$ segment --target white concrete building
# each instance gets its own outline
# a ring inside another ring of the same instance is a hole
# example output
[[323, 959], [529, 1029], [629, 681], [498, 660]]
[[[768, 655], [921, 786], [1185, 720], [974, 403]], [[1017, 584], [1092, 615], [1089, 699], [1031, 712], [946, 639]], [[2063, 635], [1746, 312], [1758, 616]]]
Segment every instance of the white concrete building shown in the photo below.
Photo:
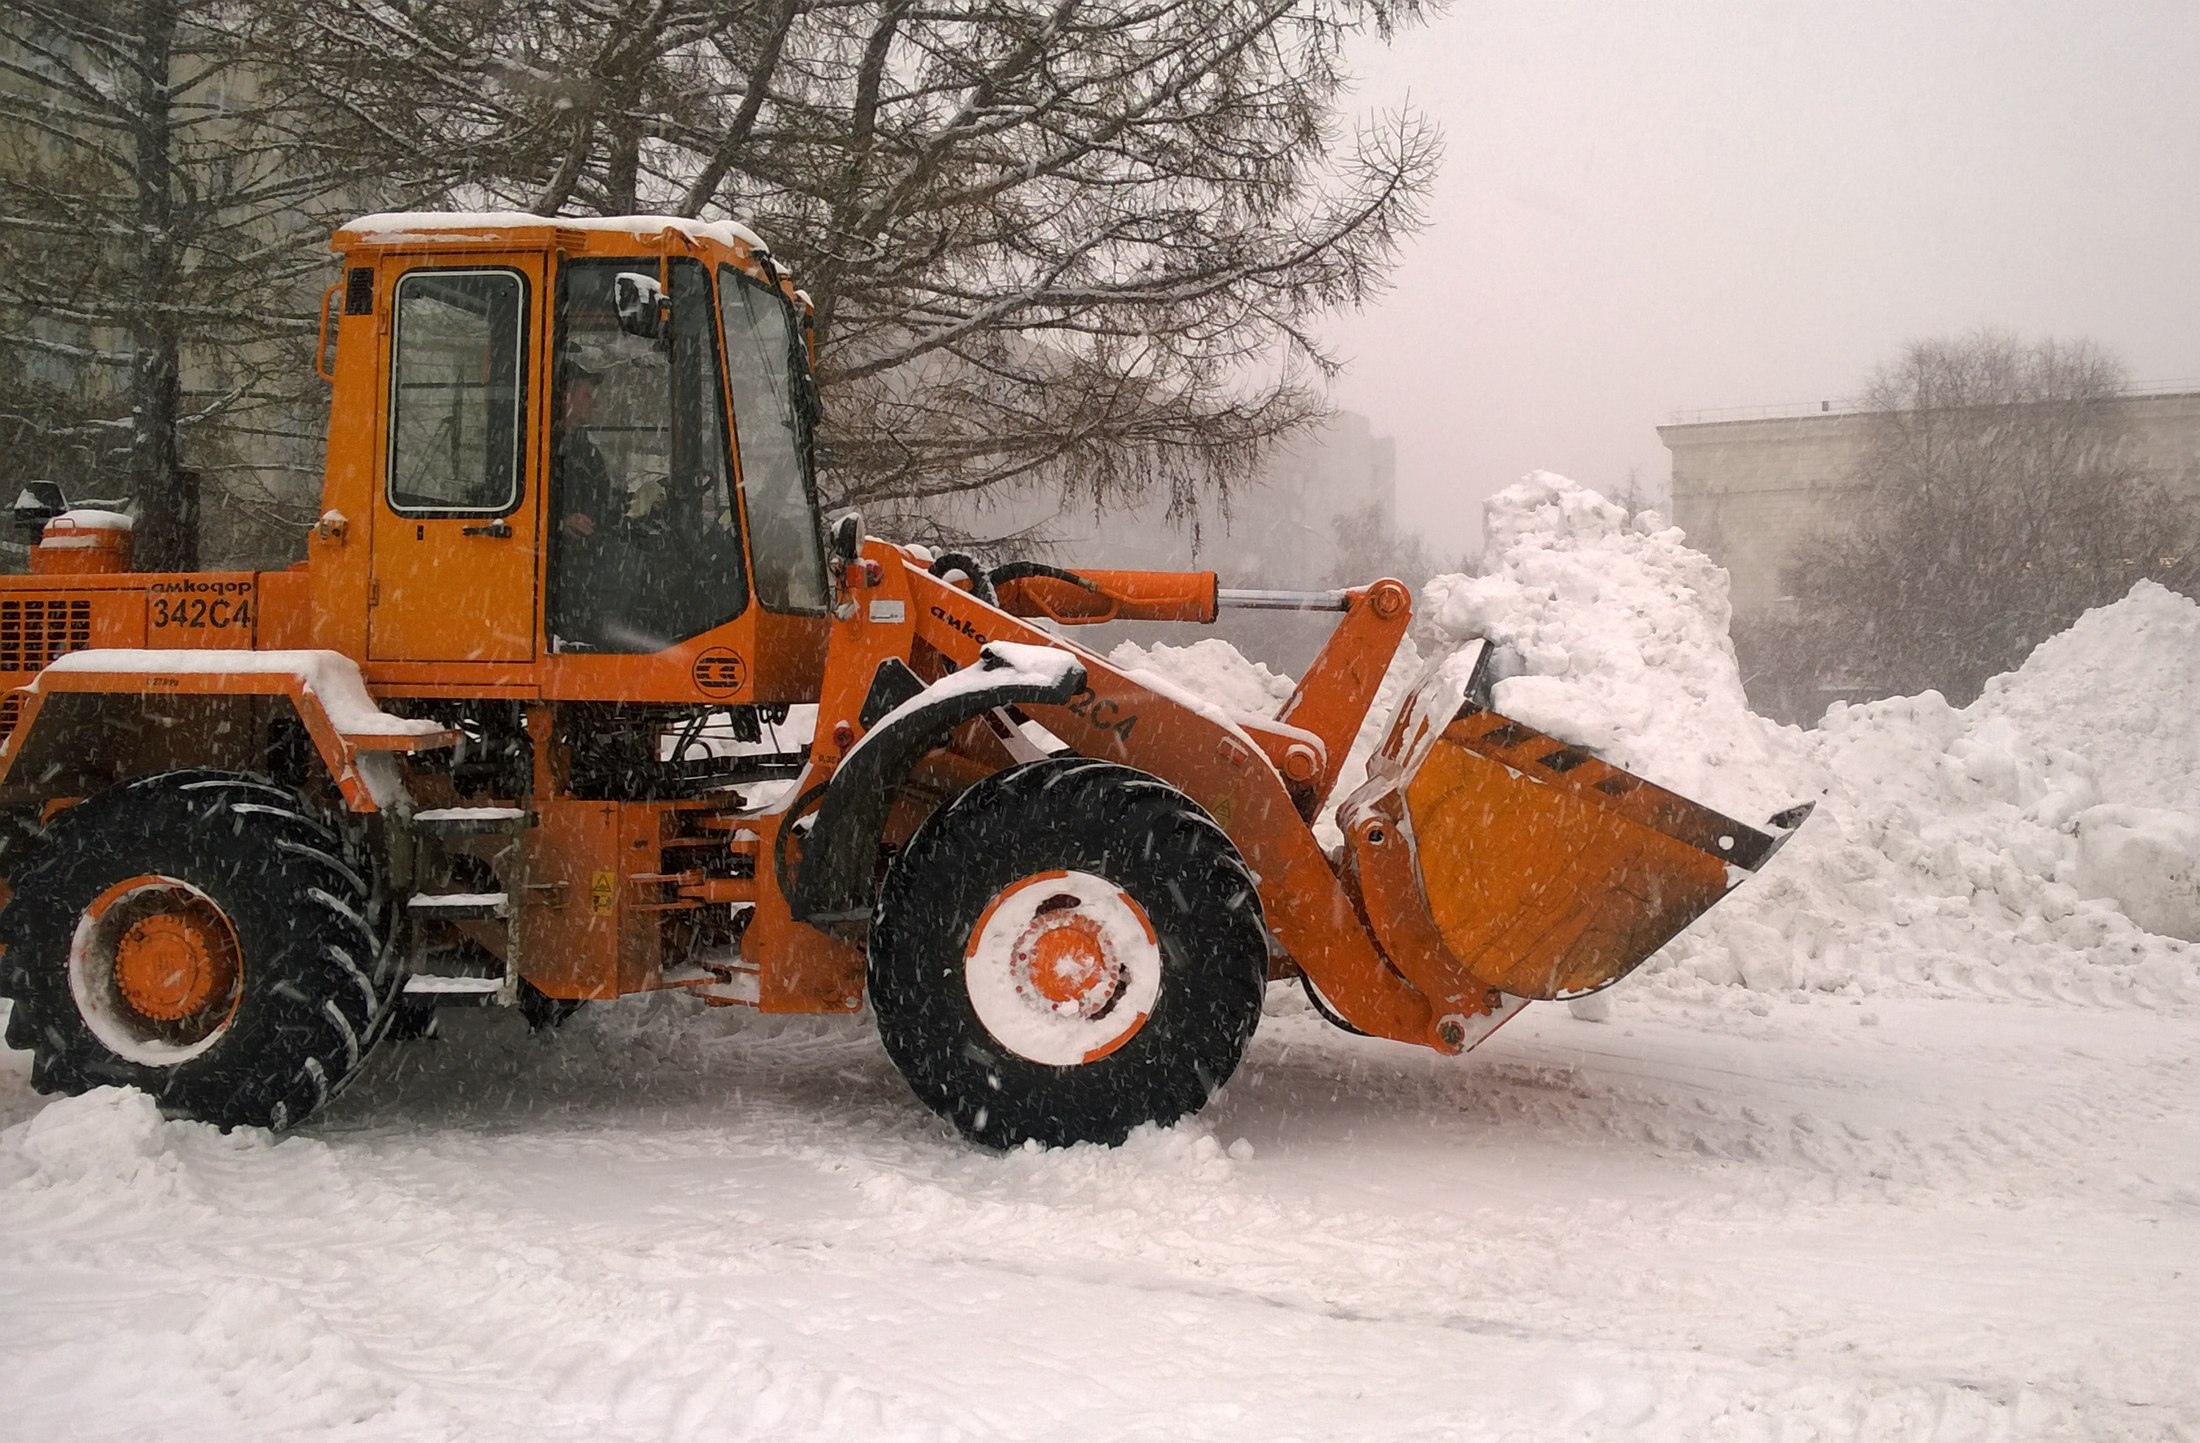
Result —
[[[1854, 476], [1868, 434], [1866, 414], [1828, 408], [1815, 412], [1747, 414], [1679, 421], [1657, 428], [1672, 457], [1672, 516], [1693, 543], [1729, 570], [1737, 619], [1761, 614], [1779, 602], [1781, 572], [1809, 536], [1859, 503], [1863, 491]], [[2167, 484], [2200, 494], [2200, 390], [2134, 391], [2123, 400], [2141, 467]]]

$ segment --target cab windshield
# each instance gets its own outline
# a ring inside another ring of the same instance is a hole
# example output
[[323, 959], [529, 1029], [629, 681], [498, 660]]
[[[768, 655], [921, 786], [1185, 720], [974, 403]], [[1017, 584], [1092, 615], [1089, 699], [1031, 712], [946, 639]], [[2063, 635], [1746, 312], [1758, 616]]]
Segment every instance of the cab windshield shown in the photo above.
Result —
[[553, 377], [552, 534], [548, 621], [555, 651], [637, 653], [658, 652], [736, 617], [745, 607], [747, 593], [721, 391], [709, 272], [697, 261], [677, 258], [668, 267], [669, 322], [659, 337], [636, 335], [621, 327], [616, 298], [621, 274], [654, 286], [660, 274], [657, 256], [568, 262], [559, 273]]
[[743, 492], [758, 598], [771, 611], [819, 613], [827, 609], [828, 596], [821, 537], [813, 499], [811, 428], [815, 419], [815, 404], [803, 334], [785, 297], [732, 268], [720, 267], [720, 301]]

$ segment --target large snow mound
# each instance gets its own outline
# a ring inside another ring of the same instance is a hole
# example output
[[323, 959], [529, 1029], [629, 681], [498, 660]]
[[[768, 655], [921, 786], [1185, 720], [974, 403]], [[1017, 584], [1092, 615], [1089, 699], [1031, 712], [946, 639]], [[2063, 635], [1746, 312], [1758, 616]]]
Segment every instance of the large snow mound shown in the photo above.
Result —
[[[1833, 708], [1815, 730], [1779, 726], [1749, 710], [1731, 644], [1727, 575], [1654, 512], [1635, 514], [1560, 476], [1537, 472], [1489, 501], [1482, 574], [1436, 577], [1421, 598], [1422, 651], [1435, 656], [1477, 635], [1497, 643], [1506, 673], [1493, 690], [1497, 709], [1750, 824], [1795, 801], [1817, 800], [1817, 812], [1773, 862], [1649, 962], [1632, 985], [1684, 991], [1724, 984], [1762, 991], [1988, 993], [2109, 1002], [2200, 1001], [2200, 652], [2200, 605], [2150, 582], [2084, 617], [1959, 711], [1936, 693]], [[1289, 683], [1216, 641], [1116, 657], [1166, 668], [1181, 684], [1241, 710], [1289, 693]], [[1338, 788], [1346, 791], [1419, 658], [1401, 656]]]
[[2200, 863], [2200, 771], [2192, 747], [2191, 699], [2200, 699], [2200, 605], [2145, 582], [2124, 599], [2089, 613], [1959, 711], [1935, 693], [1831, 709], [1810, 741], [1829, 782], [1825, 805], [1765, 876], [1729, 900], [1658, 959], [1686, 976], [1827, 989], [1907, 984], [2147, 1001], [2200, 999], [2200, 889], [2193, 874]]
[[2042, 749], [2081, 754], [2091, 768], [2104, 798], [2200, 811], [2200, 604], [2153, 582], [2142, 581], [2120, 602], [2085, 613], [2069, 630], [2040, 644], [2018, 671], [1990, 680], [1979, 705], [1992, 714], [2006, 718]]
[[1799, 733], [1763, 721], [1748, 708], [1730, 639], [1727, 575], [1652, 511], [1636, 515], [1563, 477], [1538, 471], [1486, 503], [1484, 574], [1439, 576], [1424, 589], [1423, 623], [1449, 646], [1480, 636], [1499, 645], [1520, 674], [1497, 683], [1492, 698], [1498, 711], [1745, 822], [1756, 823], [1816, 788]]
[[1439, 578], [1426, 589], [1425, 614], [1452, 641], [1483, 633], [1515, 651], [1523, 674], [1497, 685], [1497, 708], [1748, 822], [1784, 801], [1816, 795], [1818, 811], [1774, 862], [1650, 962], [1645, 972], [1669, 986], [1724, 982], [1762, 990], [1985, 990], [2082, 999], [2200, 1000], [2200, 894], [2193, 878], [2200, 827], [2200, 605], [2149, 583], [2085, 617], [1960, 711], [1935, 693], [1832, 709], [1816, 731], [1779, 727], [1748, 711], [1730, 643], [1726, 575], [1651, 512], [1636, 516], [1565, 479], [1540, 472], [1490, 501], [1484, 576]]

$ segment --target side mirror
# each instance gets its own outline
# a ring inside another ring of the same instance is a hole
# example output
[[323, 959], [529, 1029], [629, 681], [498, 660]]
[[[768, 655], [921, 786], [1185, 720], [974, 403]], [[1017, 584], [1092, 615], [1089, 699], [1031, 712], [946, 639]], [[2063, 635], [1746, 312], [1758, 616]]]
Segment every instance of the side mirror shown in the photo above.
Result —
[[670, 306], [662, 287], [655, 278], [641, 273], [621, 272], [614, 277], [614, 299], [620, 328], [624, 333], [652, 341], [661, 340], [669, 330]]
[[853, 562], [858, 558], [863, 532], [862, 518], [858, 510], [846, 510], [832, 518], [828, 525], [828, 544], [833, 560], [843, 566]]
[[64, 513], [69, 506], [58, 484], [51, 481], [35, 480], [26, 482], [13, 505], [14, 522], [21, 532], [35, 536], [42, 533], [45, 523]]

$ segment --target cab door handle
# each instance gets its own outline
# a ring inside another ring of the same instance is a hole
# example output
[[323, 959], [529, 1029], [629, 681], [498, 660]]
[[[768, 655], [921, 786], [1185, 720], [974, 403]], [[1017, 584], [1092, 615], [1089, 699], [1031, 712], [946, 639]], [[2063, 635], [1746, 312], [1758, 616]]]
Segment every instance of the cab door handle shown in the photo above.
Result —
[[507, 523], [500, 520], [483, 525], [470, 525], [462, 527], [462, 535], [471, 536], [485, 536], [493, 538], [510, 538], [513, 534], [513, 528]]

